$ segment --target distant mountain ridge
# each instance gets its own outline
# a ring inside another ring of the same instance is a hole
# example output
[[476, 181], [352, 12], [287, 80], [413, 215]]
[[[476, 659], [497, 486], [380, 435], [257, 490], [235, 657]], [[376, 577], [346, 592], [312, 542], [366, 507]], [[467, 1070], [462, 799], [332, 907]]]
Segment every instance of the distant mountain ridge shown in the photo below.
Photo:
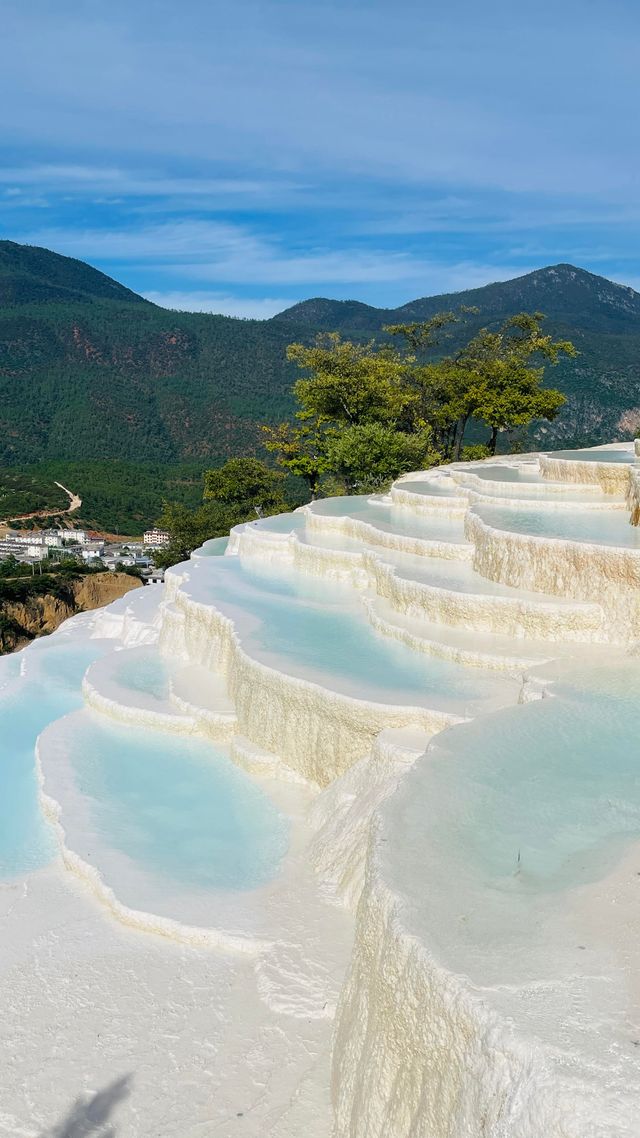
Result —
[[90, 301], [98, 299], [121, 300], [144, 304], [148, 302], [134, 292], [84, 262], [37, 247], [24, 245], [5, 240], [0, 242], [0, 306], [55, 301]]
[[599, 317], [604, 325], [620, 316], [640, 318], [640, 294], [632, 289], [568, 264], [559, 264], [531, 272], [505, 282], [496, 282], [468, 290], [420, 298], [393, 309], [377, 308], [355, 301], [339, 301], [316, 298], [300, 302], [279, 314], [274, 318], [311, 326], [335, 329], [359, 327], [373, 331], [386, 324], [426, 320], [437, 312], [454, 309], [460, 306], [480, 307], [484, 323], [503, 316], [506, 311], [531, 310], [534, 300], [540, 310], [556, 319], [582, 316], [587, 308]]
[[567, 393], [568, 403], [554, 424], [536, 424], [529, 435], [532, 446], [580, 445], [628, 437], [640, 429], [640, 293], [573, 266], [561, 264], [471, 290], [417, 299], [394, 309], [380, 309], [359, 302], [314, 298], [301, 302], [265, 322], [162, 309], [87, 264], [44, 249], [0, 241], [0, 462], [6, 465], [52, 459], [116, 459], [169, 462], [194, 459], [213, 462], [260, 448], [259, 422], [276, 422], [294, 411], [290, 390], [297, 373], [285, 357], [286, 345], [294, 339], [310, 340], [318, 331], [337, 330], [347, 337], [366, 338], [379, 334], [385, 324], [426, 319], [438, 311], [465, 305], [480, 309], [451, 334], [447, 350], [482, 325], [495, 325], [520, 310], [545, 312], [549, 330], [574, 341], [581, 356], [547, 372], [547, 381]]

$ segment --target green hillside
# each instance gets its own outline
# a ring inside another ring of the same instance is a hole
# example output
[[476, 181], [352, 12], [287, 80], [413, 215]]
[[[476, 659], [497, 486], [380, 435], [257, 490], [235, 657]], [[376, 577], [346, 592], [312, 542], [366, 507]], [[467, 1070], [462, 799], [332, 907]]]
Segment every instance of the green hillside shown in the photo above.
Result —
[[22, 245], [9, 241], [0, 241], [0, 307], [55, 301], [87, 301], [103, 299], [112, 299], [143, 304], [149, 303], [132, 291], [82, 261], [63, 256], [38, 247]]
[[[276, 318], [298, 326], [300, 339], [319, 329], [338, 330], [346, 337], [374, 336], [387, 324], [426, 320], [437, 312], [464, 306], [479, 308], [478, 314], [467, 316], [463, 330], [454, 326], [447, 349], [482, 326], [496, 325], [517, 311], [542, 311], [547, 317], [545, 328], [559, 338], [572, 340], [581, 354], [576, 361], [567, 360], [547, 372], [548, 384], [563, 389], [569, 401], [553, 424], [537, 424], [530, 434], [540, 446], [579, 445], [629, 437], [636, 430], [640, 432], [640, 293], [570, 265], [559, 264], [507, 281], [457, 293], [418, 299], [396, 309], [377, 309], [360, 303], [334, 301], [317, 298], [300, 303]], [[626, 411], [629, 419], [619, 422]]]
[[287, 326], [201, 314], [169, 312], [148, 302], [88, 266], [55, 254], [6, 242], [0, 243], [0, 465], [56, 459], [72, 460], [117, 458], [148, 461], [217, 460], [258, 445], [258, 422], [288, 414], [293, 370], [284, 360], [284, 350], [292, 335]]
[[336, 329], [359, 338], [378, 333], [384, 323], [421, 319], [460, 304], [478, 306], [480, 314], [469, 319], [465, 333], [524, 309], [545, 311], [551, 332], [572, 339], [582, 354], [576, 362], [563, 364], [549, 377], [570, 399], [556, 423], [535, 429], [534, 436], [548, 446], [630, 436], [632, 416], [620, 423], [622, 414], [640, 409], [640, 294], [568, 265], [543, 269], [515, 280], [457, 294], [419, 299], [396, 310], [376, 309], [360, 303], [318, 299], [306, 301], [268, 321], [249, 321], [205, 314], [171, 312], [155, 306], [84, 263], [41, 249], [0, 241], [0, 465], [24, 465], [46, 461], [87, 462], [109, 459], [150, 463], [212, 463], [260, 448], [259, 422], [279, 420], [292, 412], [290, 388], [296, 374], [285, 358], [285, 347], [292, 339], [310, 339], [319, 329]]

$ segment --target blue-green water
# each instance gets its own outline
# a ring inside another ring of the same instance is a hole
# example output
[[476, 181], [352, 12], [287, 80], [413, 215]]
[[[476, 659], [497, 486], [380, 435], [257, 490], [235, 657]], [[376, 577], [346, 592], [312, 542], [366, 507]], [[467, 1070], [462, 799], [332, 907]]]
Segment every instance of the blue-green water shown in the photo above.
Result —
[[463, 523], [458, 519], [440, 518], [436, 515], [421, 516], [401, 507], [381, 502], [370, 501], [366, 496], [345, 496], [331, 499], [325, 499], [314, 503], [313, 511], [320, 515], [336, 517], [348, 516], [370, 524], [384, 531], [427, 540], [461, 543], [465, 541]]
[[166, 700], [169, 689], [169, 673], [166, 659], [154, 647], [143, 651], [136, 649], [132, 651], [123, 650], [114, 654], [113, 665], [113, 675], [120, 685], [131, 690], [151, 695], [161, 701]]
[[459, 497], [463, 496], [463, 488], [442, 479], [434, 479], [430, 481], [409, 481], [405, 483], [400, 483], [398, 489], [404, 492], [414, 493], [428, 497], [434, 496], [439, 497]]
[[576, 483], [564, 482], [545, 478], [536, 468], [526, 467], [520, 468], [496, 465], [474, 469], [472, 473], [478, 477], [481, 481], [506, 484], [505, 489], [489, 486], [476, 488], [485, 494], [505, 493], [505, 501], [510, 497], [517, 498], [546, 499], [557, 502], [566, 501], [573, 503], [584, 501], [593, 502], [602, 493], [595, 484], [580, 485]]
[[343, 516], [347, 515], [356, 516], [367, 513], [370, 506], [369, 495], [345, 495], [341, 496], [319, 499], [311, 507], [314, 513], [331, 516]]
[[544, 481], [538, 470], [537, 466], [527, 467], [520, 467], [497, 464], [490, 464], [481, 466], [470, 468], [469, 473], [486, 480], [504, 482], [531, 483], [539, 483]]
[[[288, 825], [264, 793], [217, 748], [207, 741], [183, 739], [146, 729], [117, 727], [91, 713], [71, 721], [68, 747], [78, 779], [78, 787], [89, 803], [96, 832], [107, 846], [118, 849], [147, 869], [186, 885], [230, 889], [250, 889], [272, 878], [288, 845]], [[79, 645], [59, 637], [40, 641], [23, 654], [0, 660], [0, 720], [3, 730], [0, 751], [0, 877], [10, 877], [39, 868], [54, 856], [54, 842], [39, 809], [33, 749], [39, 734], [50, 724], [83, 707], [80, 683], [88, 666], [114, 647], [113, 642], [88, 640]], [[167, 685], [167, 664], [153, 649], [114, 652], [112, 660], [116, 678], [123, 686], [164, 697]]]
[[481, 879], [484, 886], [502, 891], [545, 890], [571, 887], [604, 874], [626, 843], [640, 839], [640, 662], [627, 660], [608, 669], [589, 669], [570, 683], [555, 687], [556, 697], [505, 710], [448, 733], [434, 748], [421, 773], [420, 825], [429, 828], [429, 845], [441, 859], [451, 880], [462, 874]]
[[[330, 688], [344, 690], [346, 683], [351, 694], [381, 701], [388, 699], [429, 706], [434, 695], [459, 706], [460, 713], [464, 714], [464, 703], [496, 694], [504, 685], [494, 676], [415, 651], [394, 640], [375, 632], [364, 614], [359, 614], [356, 597], [348, 587], [321, 582], [294, 572], [257, 573], [238, 564], [237, 559], [229, 558], [226, 562], [207, 567], [206, 589], [212, 601], [235, 617], [251, 617], [250, 626], [241, 631], [243, 644], [250, 650], [277, 656], [281, 666], [306, 674], [310, 672]], [[202, 587], [199, 583], [197, 596], [202, 596]]]
[[305, 515], [302, 513], [291, 512], [291, 513], [280, 514], [267, 517], [251, 523], [258, 529], [276, 533], [283, 533], [298, 532], [305, 529]]
[[484, 521], [496, 528], [527, 534], [630, 548], [640, 548], [640, 528], [629, 525], [629, 513], [625, 510], [599, 511], [581, 510], [577, 503], [575, 510], [550, 511], [537, 511], [533, 508], [524, 510], [520, 508], [506, 506], [492, 507], [479, 506], [474, 509]]
[[553, 452], [549, 457], [577, 461], [588, 461], [610, 463], [632, 463], [636, 461], [636, 457], [633, 450], [610, 450], [606, 449], [596, 450], [585, 449], [583, 450]]
[[51, 836], [39, 810], [34, 759], [34, 749], [38, 735], [50, 722], [82, 706], [80, 687], [82, 677], [89, 664], [105, 651], [104, 641], [88, 641], [82, 647], [68, 646], [62, 641], [42, 641], [25, 651], [0, 661], [1, 674], [14, 671], [23, 663], [29, 677], [17, 677], [0, 690], [0, 721], [2, 728], [0, 747], [0, 877], [8, 877], [37, 868], [49, 860], [53, 852]]
[[227, 536], [217, 538], [208, 540], [204, 542], [203, 546], [195, 551], [196, 556], [219, 556], [224, 555], [230, 538]]
[[183, 739], [142, 728], [125, 728], [83, 717], [73, 724], [71, 756], [78, 787], [89, 802], [92, 828], [105, 844], [124, 853], [147, 870], [191, 887], [243, 890], [254, 888], [272, 878], [289, 842], [287, 822], [263, 792], [220, 749], [205, 741]]

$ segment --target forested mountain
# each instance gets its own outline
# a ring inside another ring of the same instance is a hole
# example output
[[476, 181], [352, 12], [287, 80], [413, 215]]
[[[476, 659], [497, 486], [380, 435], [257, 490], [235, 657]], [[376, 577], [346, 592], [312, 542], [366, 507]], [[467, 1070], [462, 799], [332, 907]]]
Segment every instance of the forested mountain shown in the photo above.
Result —
[[38, 247], [22, 245], [9, 241], [0, 241], [0, 306], [57, 301], [86, 301], [104, 299], [112, 299], [145, 304], [144, 299], [124, 286], [83, 262]]
[[478, 308], [478, 314], [467, 314], [463, 326], [454, 326], [446, 346], [447, 350], [482, 326], [494, 326], [518, 311], [542, 311], [546, 316], [545, 328], [559, 338], [571, 339], [581, 354], [576, 360], [564, 360], [554, 369], [547, 369], [546, 384], [562, 389], [569, 401], [553, 424], [535, 424], [530, 435], [539, 446], [579, 445], [629, 437], [640, 428], [640, 293], [568, 264], [544, 268], [515, 279], [457, 293], [422, 298], [395, 309], [378, 309], [355, 302], [342, 302], [317, 298], [297, 304], [276, 318], [298, 326], [298, 339], [319, 329], [340, 331], [345, 336], [375, 336], [385, 324], [426, 320], [437, 312], [454, 310], [462, 306]]
[[[0, 465], [31, 463], [47, 459], [86, 460], [114, 458], [158, 462], [218, 460], [259, 447], [258, 422], [279, 420], [292, 412], [290, 389], [296, 372], [285, 359], [285, 346], [294, 339], [310, 340], [318, 330], [338, 329], [346, 336], [362, 338], [380, 333], [383, 324], [424, 319], [438, 311], [465, 305], [479, 308], [455, 334], [459, 337], [521, 310], [546, 312], [550, 332], [573, 340], [581, 355], [548, 372], [548, 380], [568, 393], [569, 401], [556, 423], [534, 430], [542, 445], [593, 442], [631, 435], [640, 423], [640, 293], [567, 265], [547, 268], [507, 282], [455, 294], [419, 299], [392, 311], [358, 303], [317, 299], [304, 302], [265, 322], [194, 313], [179, 313], [159, 308], [84, 263], [48, 251], [0, 241]], [[455, 346], [455, 336], [442, 348]]]
[[72, 459], [115, 458], [161, 461], [219, 458], [255, 447], [258, 437], [257, 422], [286, 415], [291, 409], [290, 390], [294, 371], [284, 358], [286, 345], [294, 334], [288, 326], [202, 314], [172, 312], [153, 305], [85, 264], [42, 250], [0, 242], [0, 465], [56, 458]]
[[640, 319], [640, 294], [631, 289], [567, 264], [541, 269], [506, 282], [495, 283], [474, 289], [418, 299], [395, 309], [379, 309], [354, 301], [336, 301], [319, 298], [304, 301], [286, 310], [276, 318], [315, 328], [374, 333], [384, 324], [426, 320], [437, 312], [455, 309], [460, 306], [477, 307], [480, 311], [474, 319], [475, 325], [489, 323], [518, 311], [539, 309], [556, 321], [577, 322], [596, 331], [613, 331], [627, 328], [628, 319]]

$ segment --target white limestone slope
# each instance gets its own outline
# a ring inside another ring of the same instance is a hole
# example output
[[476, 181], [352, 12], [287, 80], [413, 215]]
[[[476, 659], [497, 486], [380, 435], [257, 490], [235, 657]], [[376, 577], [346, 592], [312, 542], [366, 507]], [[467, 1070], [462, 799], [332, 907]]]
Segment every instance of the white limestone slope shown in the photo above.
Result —
[[630, 512], [631, 525], [640, 525], [640, 470], [632, 469], [629, 476], [629, 484], [627, 489], [626, 504]]
[[[389, 801], [378, 808], [370, 826], [365, 876], [357, 910], [355, 947], [339, 1010], [334, 1046], [333, 1079], [335, 1134], [343, 1138], [542, 1138], [634, 1136], [640, 1103], [640, 1083], [633, 1053], [633, 1035], [640, 1017], [635, 906], [638, 842], [617, 873], [572, 894], [560, 912], [540, 910], [538, 939], [519, 963], [516, 981], [511, 957], [516, 949], [495, 945], [491, 970], [471, 944], [466, 954], [469, 964], [475, 958], [473, 979], [457, 971], [464, 956], [437, 921], [438, 906], [430, 898], [429, 852], [419, 857], [425, 834], [415, 828], [429, 750]], [[615, 644], [635, 643], [638, 636], [637, 554], [633, 551], [539, 538], [491, 529], [469, 513], [466, 534], [474, 544], [474, 566], [491, 579], [566, 596], [600, 601], [604, 610], [603, 637]], [[612, 897], [622, 912], [607, 913]], [[455, 907], [456, 881], [448, 883]], [[579, 950], [586, 947], [592, 955], [585, 962]], [[460, 900], [460, 909], [473, 902]]]
[[[593, 862], [574, 887], [536, 890], [527, 878], [527, 856], [508, 876], [481, 890], [474, 865], [452, 857], [448, 872], [440, 845], [447, 835], [430, 833], [449, 812], [455, 819], [455, 784], [452, 780], [453, 812], [444, 801], [434, 810], [429, 764], [440, 761], [438, 740], [405, 776], [393, 797], [378, 809], [370, 835], [365, 879], [358, 907], [355, 948], [341, 1000], [334, 1043], [333, 1088], [337, 1135], [403, 1135], [419, 1138], [490, 1135], [494, 1138], [546, 1136], [553, 1138], [631, 1138], [636, 1134], [640, 1085], [635, 1043], [640, 1015], [637, 880], [640, 845], [636, 820], [623, 857], [616, 843], [608, 858]], [[444, 734], [441, 746], [449, 769], [459, 756], [458, 732], [478, 735], [473, 724]], [[496, 737], [500, 737], [502, 718], [509, 717], [518, 747], [517, 711], [491, 716]], [[472, 850], [480, 843], [453, 826], [450, 841]], [[479, 766], [491, 741], [490, 720], [477, 740]], [[610, 806], [631, 817], [638, 804], [618, 800], [612, 787]], [[535, 705], [542, 710], [562, 704], [562, 697]], [[585, 846], [573, 870], [595, 853]], [[626, 746], [637, 743], [637, 719]], [[487, 790], [479, 774], [474, 795]], [[571, 760], [569, 737], [560, 741]], [[631, 666], [637, 691], [638, 665]], [[606, 793], [598, 812], [608, 809]], [[515, 770], [520, 755], [511, 755]], [[459, 814], [470, 817], [463, 803]], [[568, 809], [567, 833], [573, 820]], [[589, 739], [576, 737], [577, 747]]]
[[593, 639], [616, 643], [633, 642], [640, 634], [640, 549], [628, 549], [495, 529], [471, 510], [466, 517], [466, 532], [474, 544], [474, 567], [487, 578], [516, 588], [522, 587], [598, 605], [605, 616], [594, 630]]
[[211, 603], [197, 599], [197, 588], [191, 591], [183, 573], [169, 571], [166, 576], [167, 590], [160, 643], [182, 654], [186, 661], [223, 673], [235, 709], [239, 732], [263, 750], [277, 754], [286, 767], [319, 786], [327, 785], [367, 752], [383, 728], [416, 725], [431, 734], [463, 718], [461, 714], [409, 705], [377, 703], [330, 690], [320, 684], [272, 667], [251, 656], [244, 650], [233, 621]]
[[[583, 894], [572, 894], [567, 913], [550, 912], [539, 919], [549, 938], [519, 964], [521, 975], [512, 983], [508, 958], [504, 960], [505, 989], [487, 973], [484, 984], [456, 971], [454, 948], [429, 921], [429, 860], [425, 853], [424, 878], [405, 852], [421, 848], [421, 831], [405, 826], [402, 801], [419, 801], [427, 756], [419, 757], [420, 742], [386, 741], [382, 732], [368, 755], [338, 770], [313, 809], [317, 833], [310, 852], [328, 891], [356, 912], [356, 942], [338, 1011], [333, 1060], [334, 1131], [336, 1138], [534, 1138], [632, 1137], [640, 1090], [624, 1054], [624, 986], [629, 960], [619, 972], [602, 903], [612, 887], [628, 906], [633, 879], [623, 873], [617, 886], [594, 884]], [[548, 656], [562, 655], [571, 675], [571, 644], [576, 660], [585, 658], [577, 644], [632, 646], [639, 636], [638, 550], [494, 529], [472, 507], [496, 503], [566, 513], [623, 511], [626, 485], [636, 474], [628, 464], [541, 456], [538, 482], [530, 459], [523, 467], [525, 482], [480, 478], [476, 468], [450, 468], [447, 477], [467, 493], [464, 509], [462, 494], [411, 492], [411, 481], [426, 482], [432, 475], [409, 476], [390, 492], [393, 505], [422, 519], [464, 516], [467, 545], [408, 534], [406, 524], [394, 534], [356, 516], [336, 516], [306, 507], [306, 533], [274, 534], [242, 526], [233, 537], [230, 550], [240, 557], [293, 565], [298, 572], [349, 583], [361, 591], [369, 619], [381, 634], [400, 637], [416, 650], [464, 654], [453, 633], [474, 628], [478, 645], [465, 658], [470, 666], [497, 666], [499, 636], [513, 639], [512, 659], [526, 655], [533, 638], [547, 642]], [[464, 588], [454, 586], [456, 569], [449, 584], [433, 584], [436, 575], [408, 568], [408, 560], [467, 562], [472, 558]], [[565, 957], [564, 943], [585, 936], [585, 918], [595, 945], [583, 968]], [[522, 689], [522, 701], [550, 693], [547, 685], [531, 678]], [[440, 640], [431, 642], [419, 631], [424, 621], [443, 630]], [[603, 1003], [598, 969], [612, 969]], [[563, 1001], [580, 1008], [565, 1022]], [[496, 590], [474, 583], [473, 571]], [[493, 972], [499, 974], [501, 957], [497, 947]], [[522, 662], [524, 672], [537, 661]]]
[[[76, 624], [79, 639], [98, 638], [110, 648], [86, 669], [81, 685], [85, 708], [50, 724], [37, 743], [41, 807], [55, 835], [62, 865], [125, 931], [189, 953], [213, 953], [247, 961], [257, 1021], [273, 1037], [299, 1039], [301, 1023], [327, 1022], [309, 1045], [308, 1064], [286, 1103], [263, 1087], [254, 1121], [225, 1120], [225, 1134], [325, 1137], [352, 1138], [631, 1138], [640, 1100], [629, 1039], [640, 1036], [640, 989], [629, 980], [635, 968], [632, 855], [621, 870], [600, 864], [590, 847], [584, 855], [591, 875], [579, 888], [560, 886], [552, 898], [525, 891], [521, 920], [509, 921], [487, 951], [483, 938], [496, 896], [499, 921], [511, 912], [513, 886], [477, 880], [464, 866], [447, 874], [446, 823], [462, 761], [456, 743], [479, 723], [487, 725], [478, 766], [507, 722], [567, 698], [563, 689], [580, 661], [623, 656], [640, 639], [640, 550], [499, 529], [482, 519], [481, 509], [498, 505], [562, 519], [580, 511], [592, 518], [640, 510], [635, 463], [543, 454], [406, 475], [384, 496], [365, 503], [316, 503], [287, 518], [235, 527], [223, 559], [202, 552], [167, 573], [164, 589], [145, 589]], [[107, 832], [97, 831], [70, 757], [75, 730], [89, 718], [218, 745], [256, 782], [289, 820], [291, 841], [273, 880], [240, 896], [172, 885], [123, 854]], [[357, 620], [380, 646], [380, 675], [343, 676], [340, 625], [327, 651], [335, 668], [312, 665], [295, 652], [296, 622], [284, 647], [277, 636], [281, 606], [321, 624], [334, 611]], [[394, 685], [395, 651], [431, 668], [417, 697]], [[231, 1019], [226, 1026], [231, 1083], [241, 1082], [242, 1050]], [[448, 798], [433, 798], [430, 773], [440, 753], [446, 753]], [[452, 824], [456, 849], [474, 843], [471, 808]], [[164, 685], [130, 686], [127, 675], [161, 663]], [[610, 812], [633, 834], [635, 804], [614, 798]], [[198, 1117], [181, 1121], [180, 1135], [204, 1134], [208, 1123], [198, 1094]], [[464, 776], [481, 800], [486, 788], [472, 767]], [[461, 695], [441, 690], [444, 676], [459, 682]], [[620, 901], [615, 920], [605, 910], [610, 894]], [[329, 1074], [328, 1026], [336, 1015]], [[324, 1109], [329, 1082], [333, 1106], [331, 1125]], [[38, 654], [28, 650], [24, 678]]]
[[[401, 801], [419, 798], [425, 758], [409, 748], [382, 746], [383, 734], [370, 754], [350, 767], [326, 789], [313, 810], [319, 829], [311, 854], [329, 890], [357, 912], [355, 947], [339, 1007], [333, 1062], [334, 1135], [347, 1138], [461, 1138], [479, 1135], [508, 1138], [632, 1135], [640, 1087], [615, 1057], [613, 1011], [608, 1008], [599, 1053], [594, 1019], [601, 996], [592, 969], [613, 967], [609, 989], [620, 982], [604, 935], [583, 970], [570, 959], [565, 977], [562, 942], [582, 935], [555, 914], [541, 922], [552, 938], [537, 950], [547, 961], [547, 978], [536, 981], [527, 973], [514, 986], [474, 982], [456, 971], [450, 947], [428, 923], [429, 861], [421, 878], [402, 852], [420, 848], [420, 831], [404, 826]], [[410, 573], [401, 558], [416, 554], [428, 560], [444, 556], [434, 542], [399, 532], [390, 538], [359, 518], [326, 516], [307, 507], [308, 534], [324, 540], [316, 545], [298, 531], [289, 535], [263, 534], [252, 526], [235, 534], [233, 549], [243, 557], [290, 562], [301, 572], [350, 582], [362, 591], [371, 622], [386, 635], [400, 635], [423, 651], [419, 620], [439, 621], [444, 645], [454, 651], [453, 630], [464, 627], [485, 635], [484, 649], [495, 647], [499, 629], [524, 656], [532, 636], [546, 641], [550, 657], [574, 643], [632, 645], [638, 637], [638, 551], [495, 529], [483, 522], [472, 506], [509, 500], [511, 507], [598, 513], [625, 509], [620, 494], [630, 476], [628, 466], [542, 459], [542, 480], [522, 483], [482, 479], [471, 469], [451, 469], [451, 480], [468, 488], [464, 530], [473, 550], [473, 569], [486, 581], [496, 581], [496, 591], [463, 589], [429, 583], [427, 574]], [[390, 495], [394, 505], [423, 517], [461, 514], [461, 498], [411, 492], [411, 480], [424, 481], [425, 475], [404, 480]], [[584, 1008], [565, 1025], [562, 1014], [563, 1000], [583, 1000]], [[602, 895], [596, 886], [588, 892], [589, 911], [601, 912]], [[467, 547], [448, 545], [446, 557], [468, 561]], [[522, 698], [544, 695], [547, 688], [530, 682]], [[591, 1030], [596, 1042], [591, 1055], [580, 1037]], [[614, 1059], [605, 1061], [609, 1031]], [[481, 665], [480, 636], [475, 659], [466, 662]], [[545, 485], [546, 473], [559, 480]]]
[[[626, 493], [629, 478], [630, 466], [625, 462], [588, 460], [581, 457], [581, 452], [575, 452], [575, 457], [559, 456], [552, 453], [540, 456], [540, 469], [544, 477], [559, 482], [598, 485], [605, 493], [613, 495]], [[622, 459], [629, 449], [626, 445], [619, 447]], [[609, 448], [600, 449], [617, 449], [616, 444]]]
[[[233, 536], [231, 550], [237, 554], [271, 562], [290, 562], [299, 571], [338, 581], [346, 581], [363, 591], [373, 592], [401, 615], [422, 617], [446, 628], [461, 628], [481, 633], [499, 633], [522, 639], [547, 639], [553, 641], [600, 641], [608, 636], [603, 626], [604, 614], [598, 599], [590, 603], [572, 602], [568, 597], [543, 595], [523, 587], [486, 589], [482, 573], [475, 573], [468, 561], [476, 559], [473, 545], [458, 546], [462, 558], [443, 557], [430, 546], [426, 561], [413, 553], [413, 541], [403, 546], [401, 534], [397, 536], [397, 548], [393, 550], [366, 546], [360, 551], [312, 544], [301, 535], [264, 535], [252, 527], [239, 527]], [[315, 515], [311, 530], [325, 533], [324, 520]], [[450, 567], [442, 572], [442, 562], [456, 561]], [[333, 532], [333, 519], [329, 519], [328, 533]], [[432, 565], [441, 571], [430, 575]]]

